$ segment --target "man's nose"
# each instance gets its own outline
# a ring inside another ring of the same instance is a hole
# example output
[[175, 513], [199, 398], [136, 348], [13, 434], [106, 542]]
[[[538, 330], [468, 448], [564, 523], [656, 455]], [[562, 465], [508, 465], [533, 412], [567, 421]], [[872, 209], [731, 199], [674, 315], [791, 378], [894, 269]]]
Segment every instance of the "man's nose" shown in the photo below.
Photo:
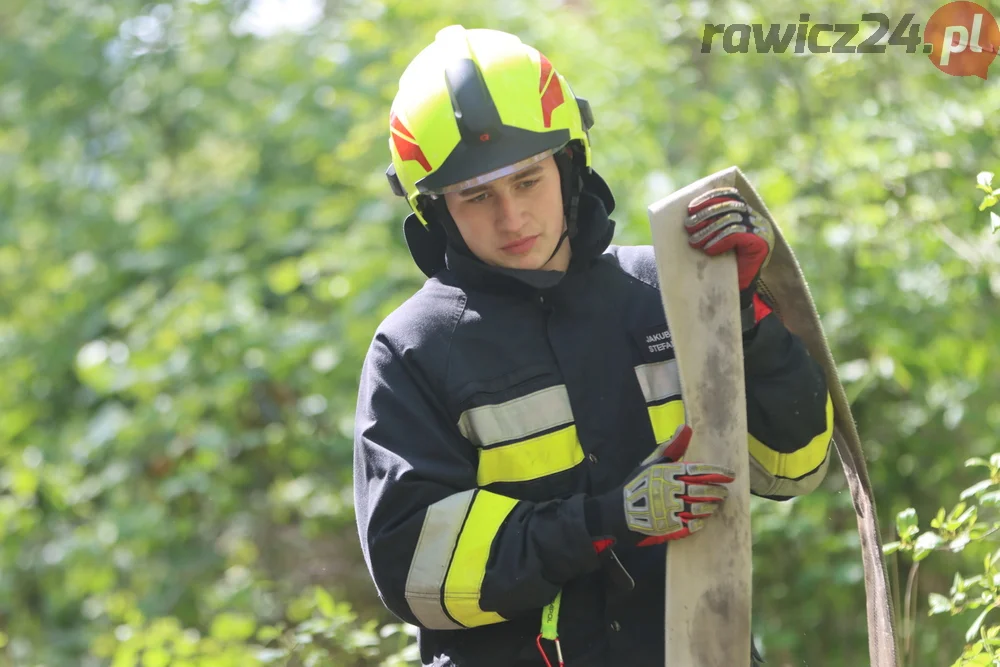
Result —
[[523, 224], [523, 213], [522, 208], [514, 197], [509, 193], [504, 192], [496, 195], [496, 225], [498, 230], [506, 232], [514, 232], [521, 228]]

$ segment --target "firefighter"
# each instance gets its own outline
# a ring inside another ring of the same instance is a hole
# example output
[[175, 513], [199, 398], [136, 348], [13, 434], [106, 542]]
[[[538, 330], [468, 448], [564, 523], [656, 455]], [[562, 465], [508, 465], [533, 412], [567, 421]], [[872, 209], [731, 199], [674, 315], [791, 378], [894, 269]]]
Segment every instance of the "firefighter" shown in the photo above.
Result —
[[[671, 337], [663, 311], [652, 247], [612, 246], [614, 197], [592, 166], [592, 111], [541, 53], [505, 32], [449, 26], [403, 72], [389, 117], [390, 185], [411, 207], [403, 229], [412, 257], [427, 278], [421, 289], [385, 319], [374, 335], [361, 372], [355, 427], [355, 506], [364, 556], [382, 601], [397, 617], [418, 627], [423, 665], [470, 667], [529, 667], [564, 660], [567, 667], [674, 666], [664, 651], [663, 625], [665, 549], [699, 529], [724, 501], [733, 472], [709, 462], [679, 462], [690, 440]], [[686, 227], [691, 245], [711, 255], [734, 250], [738, 263], [752, 493], [781, 501], [815, 489], [826, 473], [832, 432], [832, 409], [823, 371], [755, 289], [773, 243], [773, 228], [729, 187], [693, 200]], [[542, 621], [558, 631], [560, 653], [540, 635]]]

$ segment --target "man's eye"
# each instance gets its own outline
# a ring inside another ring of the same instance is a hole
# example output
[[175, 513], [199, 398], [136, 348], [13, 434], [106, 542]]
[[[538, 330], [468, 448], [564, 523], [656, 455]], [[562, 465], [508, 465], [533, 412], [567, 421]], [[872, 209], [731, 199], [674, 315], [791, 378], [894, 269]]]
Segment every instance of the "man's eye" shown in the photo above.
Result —
[[537, 183], [539, 179], [529, 179], [527, 180], [521, 181], [518, 185], [524, 189], [532, 188]]
[[467, 203], [478, 203], [483, 201], [487, 198], [489, 193], [484, 192], [472, 198], [466, 200]]

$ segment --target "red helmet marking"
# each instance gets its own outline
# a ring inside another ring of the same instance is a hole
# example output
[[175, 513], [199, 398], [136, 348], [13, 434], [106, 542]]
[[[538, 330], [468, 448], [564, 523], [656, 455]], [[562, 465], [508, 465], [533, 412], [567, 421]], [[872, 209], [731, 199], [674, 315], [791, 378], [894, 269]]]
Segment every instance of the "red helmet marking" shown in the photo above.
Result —
[[547, 128], [551, 127], [551, 116], [553, 111], [565, 102], [562, 89], [557, 77], [553, 71], [552, 65], [545, 56], [540, 54], [541, 69], [540, 76], [539, 91], [541, 95], [541, 102], [544, 125]]
[[394, 113], [390, 113], [390, 120], [391, 136], [396, 150], [402, 161], [416, 160], [429, 174], [433, 169], [413, 136]]

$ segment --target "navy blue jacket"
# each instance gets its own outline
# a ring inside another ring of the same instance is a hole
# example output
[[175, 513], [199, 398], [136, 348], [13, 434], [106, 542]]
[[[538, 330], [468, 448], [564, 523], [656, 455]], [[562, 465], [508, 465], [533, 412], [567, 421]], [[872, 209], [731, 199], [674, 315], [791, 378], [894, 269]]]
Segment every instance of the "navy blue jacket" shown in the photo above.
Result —
[[[471, 667], [523, 667], [544, 665], [535, 645], [543, 607], [563, 590], [559, 631], [567, 666], [664, 665], [663, 630], [665, 546], [614, 550], [636, 585], [630, 589], [608, 553], [597, 554], [583, 511], [584, 498], [613, 489], [684, 420], [675, 358], [661, 303], [652, 248], [609, 246], [614, 226], [600, 200], [585, 193], [569, 271], [552, 286], [540, 290], [450, 249], [447, 266], [380, 324], [362, 370], [355, 426], [355, 497], [357, 521], [365, 558], [384, 604], [400, 619], [419, 626], [420, 651], [424, 665]], [[810, 491], [824, 478], [828, 460], [833, 418], [824, 375], [797, 338], [771, 312], [744, 339], [751, 488], [757, 495], [781, 500]]]

